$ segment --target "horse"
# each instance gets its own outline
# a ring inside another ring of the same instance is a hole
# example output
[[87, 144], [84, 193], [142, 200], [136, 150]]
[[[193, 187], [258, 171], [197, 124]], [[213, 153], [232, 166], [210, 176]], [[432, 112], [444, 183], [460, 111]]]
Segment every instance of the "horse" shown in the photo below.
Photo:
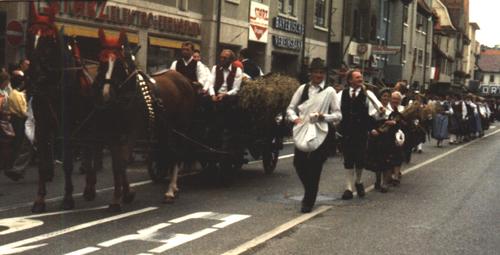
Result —
[[101, 48], [98, 70], [94, 85], [98, 90], [96, 97], [100, 105], [97, 119], [98, 128], [96, 133], [98, 140], [103, 140], [108, 146], [111, 153], [114, 178], [114, 191], [112, 201], [108, 207], [113, 211], [121, 211], [121, 203], [131, 203], [136, 193], [130, 187], [127, 178], [126, 170], [130, 153], [131, 153], [135, 142], [142, 130], [146, 127], [148, 137], [151, 141], [157, 140], [154, 157], [159, 162], [161, 167], [173, 169], [168, 190], [164, 197], [172, 200], [177, 190], [177, 175], [184, 162], [187, 160], [189, 151], [186, 141], [180, 138], [179, 133], [188, 133], [195, 104], [195, 93], [189, 82], [180, 74], [174, 71], [168, 71], [152, 78], [137, 68], [134, 56], [138, 49], [132, 50], [125, 32], [120, 32], [119, 38], [111, 38], [105, 35], [103, 29], [99, 29], [99, 38], [101, 42]]
[[57, 136], [62, 133], [62, 152], [65, 183], [65, 193], [61, 205], [62, 209], [67, 210], [74, 208], [72, 176], [73, 168], [73, 143], [71, 137], [72, 130], [75, 126], [77, 118], [75, 102], [79, 102], [81, 81], [77, 72], [80, 68], [77, 63], [74, 53], [70, 50], [69, 43], [63, 37], [63, 32], [57, 30], [54, 24], [54, 18], [55, 12], [49, 12], [48, 16], [38, 15], [32, 1], [31, 4], [32, 21], [27, 33], [27, 50], [31, 65], [28, 71], [28, 95], [32, 95], [32, 107], [36, 124], [35, 137], [39, 161], [38, 166], [39, 171], [37, 196], [33, 204], [32, 212], [39, 213], [46, 211], [45, 199], [46, 193], [46, 183], [52, 181], [54, 174], [53, 154]]

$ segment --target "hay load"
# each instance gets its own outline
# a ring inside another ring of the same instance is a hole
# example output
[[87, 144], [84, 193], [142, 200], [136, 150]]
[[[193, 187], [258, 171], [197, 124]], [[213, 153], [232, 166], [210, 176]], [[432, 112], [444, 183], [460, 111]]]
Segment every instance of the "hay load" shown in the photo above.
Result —
[[276, 116], [281, 113], [284, 113], [294, 93], [300, 84], [296, 79], [289, 76], [278, 74], [272, 74], [252, 81], [248, 80], [243, 83], [239, 95], [239, 108], [250, 116], [252, 122], [260, 126], [273, 121]]

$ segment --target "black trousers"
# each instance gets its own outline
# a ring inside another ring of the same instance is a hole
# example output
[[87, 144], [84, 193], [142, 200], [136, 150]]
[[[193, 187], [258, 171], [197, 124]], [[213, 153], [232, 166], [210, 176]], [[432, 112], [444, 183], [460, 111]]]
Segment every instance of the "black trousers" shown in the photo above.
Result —
[[315, 203], [318, 191], [320, 178], [323, 167], [323, 165], [327, 158], [328, 153], [327, 148], [327, 142], [324, 142], [318, 149], [312, 152], [303, 152], [295, 148], [294, 157], [294, 165], [298, 176], [301, 181], [305, 191], [304, 196], [302, 202], [302, 206], [312, 207]]

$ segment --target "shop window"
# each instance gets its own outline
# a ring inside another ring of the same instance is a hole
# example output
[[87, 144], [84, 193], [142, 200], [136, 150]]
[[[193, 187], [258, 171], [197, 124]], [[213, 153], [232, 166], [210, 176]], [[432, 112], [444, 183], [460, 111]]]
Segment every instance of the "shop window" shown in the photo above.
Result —
[[154, 73], [166, 69], [170, 68], [171, 63], [175, 60], [180, 56], [180, 49], [170, 48], [163, 47], [159, 46], [150, 45], [148, 49], [147, 64], [147, 73]]
[[314, 25], [321, 27], [326, 27], [327, 18], [326, 17], [326, 0], [315, 0], [315, 20]]

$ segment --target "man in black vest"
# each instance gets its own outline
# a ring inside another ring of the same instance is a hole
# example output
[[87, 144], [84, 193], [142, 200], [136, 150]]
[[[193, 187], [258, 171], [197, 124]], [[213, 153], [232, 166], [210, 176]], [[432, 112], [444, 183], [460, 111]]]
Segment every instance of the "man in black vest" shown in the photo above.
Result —
[[[298, 107], [313, 97], [320, 96], [319, 93], [325, 90], [331, 90], [331, 97], [327, 97], [326, 100], [330, 100], [327, 111], [318, 113], [317, 118], [319, 122], [338, 123], [342, 117], [338, 104], [336, 93], [332, 88], [325, 85], [326, 68], [323, 60], [319, 58], [314, 58], [310, 66], [311, 82], [301, 85], [295, 92], [287, 109], [288, 119], [294, 123], [294, 126], [300, 125], [305, 121], [311, 121], [309, 116], [304, 113], [308, 111], [307, 106]], [[322, 169], [328, 155], [328, 144], [329, 140], [327, 136], [320, 146], [311, 152], [306, 152], [299, 149], [296, 144], [294, 155], [294, 164], [297, 173], [304, 187], [305, 192], [302, 202], [301, 212], [306, 213], [310, 212], [314, 205], [318, 191], [319, 182]], [[329, 134], [334, 131], [327, 126]]]
[[250, 58], [250, 56], [249, 49], [245, 48], [240, 51], [239, 55], [239, 59], [243, 65], [243, 75], [249, 79], [254, 80], [263, 75], [261, 68], [253, 61]]
[[348, 200], [353, 198], [353, 182], [355, 177], [355, 185], [358, 197], [364, 197], [365, 193], [364, 187], [361, 179], [364, 166], [367, 141], [369, 132], [375, 132], [375, 125], [373, 117], [383, 110], [382, 104], [371, 91], [365, 89], [363, 84], [364, 82], [362, 74], [359, 70], [352, 70], [347, 73], [347, 87], [338, 94], [342, 116], [342, 120], [340, 124], [340, 130], [342, 137], [342, 144], [344, 160], [344, 166], [346, 170], [346, 188], [341, 199]]
[[205, 82], [207, 78], [207, 76], [204, 65], [200, 62], [193, 59], [194, 45], [192, 42], [187, 41], [183, 42], [181, 47], [182, 57], [172, 63], [170, 69], [175, 70], [180, 73], [184, 75], [193, 85], [198, 87], [198, 88], [202, 89]]
[[233, 51], [228, 49], [224, 49], [220, 55], [220, 60], [218, 65], [216, 65], [212, 68], [210, 76], [207, 82], [208, 92], [214, 102], [218, 102], [227, 96], [235, 96], [239, 91], [242, 80], [242, 72], [241, 68], [237, 67], [232, 64], [235, 59], [235, 55]]

